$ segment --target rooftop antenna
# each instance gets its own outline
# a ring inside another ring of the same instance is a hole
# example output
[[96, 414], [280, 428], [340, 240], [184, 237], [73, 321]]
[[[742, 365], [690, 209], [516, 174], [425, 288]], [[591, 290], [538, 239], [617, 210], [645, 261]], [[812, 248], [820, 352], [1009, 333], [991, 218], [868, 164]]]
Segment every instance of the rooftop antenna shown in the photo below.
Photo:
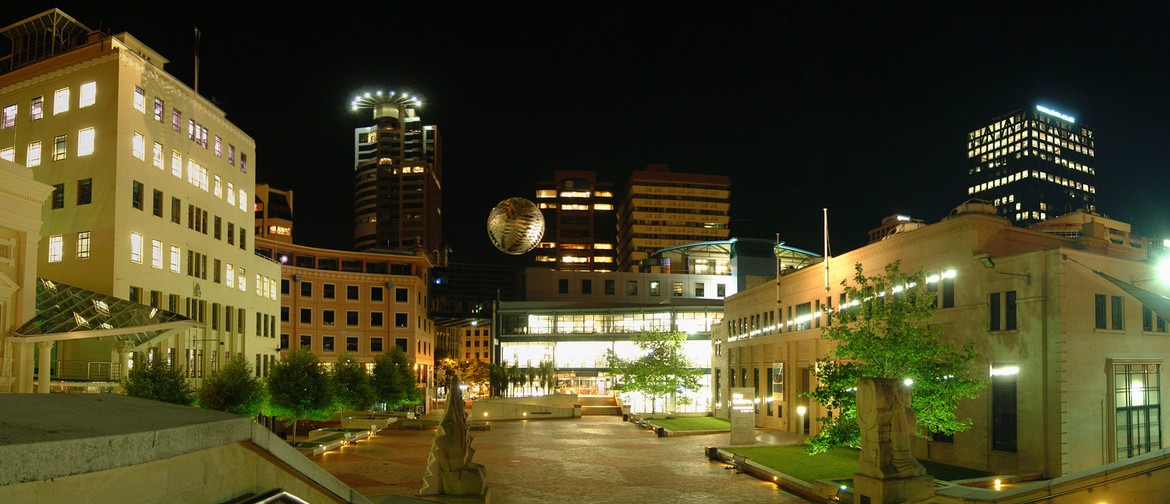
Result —
[[194, 31], [195, 48], [194, 49], [194, 91], [197, 96], [199, 95], [199, 50], [201, 31], [195, 26]]
[[823, 209], [824, 235], [824, 255], [823, 259], [824, 271], [824, 283], [825, 291], [829, 292], [830, 288], [829, 283], [829, 259], [831, 256], [831, 251], [829, 242], [829, 238], [827, 218], [827, 207]]

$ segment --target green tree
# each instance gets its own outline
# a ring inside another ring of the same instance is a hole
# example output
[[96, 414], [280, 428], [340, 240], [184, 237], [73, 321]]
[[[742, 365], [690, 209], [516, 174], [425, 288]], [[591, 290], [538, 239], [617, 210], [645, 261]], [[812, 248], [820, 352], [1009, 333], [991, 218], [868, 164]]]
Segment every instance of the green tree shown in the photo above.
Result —
[[857, 422], [856, 387], [860, 377], [911, 380], [912, 407], [916, 414], [916, 434], [923, 438], [933, 433], [951, 434], [971, 428], [971, 419], [958, 419], [955, 411], [961, 398], [974, 398], [986, 383], [974, 377], [970, 365], [975, 356], [974, 343], [958, 345], [945, 339], [939, 327], [931, 325], [937, 293], [929, 290], [922, 273], [906, 274], [900, 270], [900, 260], [886, 265], [881, 275], [866, 276], [860, 264], [856, 265], [852, 286], [847, 280], [842, 283], [848, 303], [838, 308], [833, 324], [823, 329], [822, 337], [837, 344], [825, 357], [817, 361], [818, 387], [806, 396], [839, 414], [821, 418], [822, 430], [807, 441], [806, 451], [812, 454], [823, 452], [835, 446], [857, 446], [860, 441], [860, 432]]
[[296, 422], [303, 418], [323, 420], [331, 416], [335, 391], [333, 378], [328, 370], [322, 365], [317, 356], [308, 350], [294, 348], [289, 351], [288, 355], [273, 366], [268, 377], [268, 387], [269, 399], [266, 415], [293, 419], [293, 440], [297, 434]]
[[254, 375], [246, 359], [241, 355], [237, 354], [228, 359], [223, 368], [206, 378], [197, 394], [198, 405], [203, 408], [229, 412], [254, 418], [261, 410], [266, 400], [265, 387], [261, 380]]
[[699, 379], [704, 371], [684, 356], [684, 348], [687, 336], [684, 332], [651, 330], [635, 334], [633, 338], [635, 345], [645, 353], [640, 357], [633, 359], [620, 358], [612, 350], [608, 350], [607, 357], [608, 364], [615, 376], [615, 388], [623, 391], [638, 392], [652, 398], [652, 412], [656, 412], [658, 399], [673, 395], [684, 390], [696, 391], [699, 387]]
[[555, 368], [554, 363], [550, 360], [545, 360], [540, 362], [538, 367], [540, 379], [540, 385], [544, 390], [546, 394], [550, 392], [555, 382]]
[[137, 362], [129, 371], [122, 384], [124, 393], [129, 396], [183, 405], [191, 405], [194, 401], [194, 391], [188, 382], [182, 369], [173, 367], [160, 357], [147, 358], [146, 354], [141, 354], [141, 362]]
[[375, 393], [376, 400], [386, 403], [388, 408], [393, 409], [408, 405], [418, 404], [422, 398], [422, 394], [417, 387], [412, 364], [402, 349], [396, 346], [381, 355], [375, 361], [374, 372], [371, 380]]
[[502, 397], [507, 386], [508, 381], [507, 374], [507, 367], [503, 365], [493, 363], [488, 365], [488, 377], [490, 392], [490, 396], [495, 397]]
[[339, 410], [366, 411], [372, 407], [375, 401], [375, 392], [364, 364], [348, 353], [343, 353], [339, 356], [334, 375], [336, 383], [335, 405]]
[[508, 375], [511, 388], [511, 396], [516, 397], [520, 395], [519, 389], [524, 379], [524, 371], [519, 366], [518, 362], [514, 362], [508, 369]]

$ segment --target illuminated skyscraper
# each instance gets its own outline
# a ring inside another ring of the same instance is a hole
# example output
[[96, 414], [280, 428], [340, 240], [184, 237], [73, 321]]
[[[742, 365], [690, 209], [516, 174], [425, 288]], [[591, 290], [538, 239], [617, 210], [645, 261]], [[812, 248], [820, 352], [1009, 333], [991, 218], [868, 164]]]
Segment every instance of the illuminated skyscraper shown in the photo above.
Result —
[[997, 118], [987, 125], [970, 132], [968, 138], [969, 181], [968, 196], [993, 202], [999, 214], [1020, 226], [1025, 226], [1077, 210], [1096, 213], [1095, 160], [1095, 143], [1094, 132], [1068, 115], [1037, 104], [1034, 108], [1018, 110]]
[[377, 91], [364, 94], [355, 98], [352, 104], [353, 110], [368, 109], [372, 111], [373, 125], [354, 129], [355, 200], [354, 245], [356, 250], [422, 250], [436, 256], [443, 250], [441, 205], [442, 193], [442, 149], [437, 126], [423, 124], [417, 113], [422, 104], [416, 97], [401, 93]]
[[618, 253], [619, 271], [629, 271], [653, 252], [663, 248], [697, 242], [725, 240], [729, 237], [729, 220], [731, 180], [727, 176], [671, 172], [665, 164], [649, 164], [646, 169], [632, 172], [618, 211]]
[[550, 266], [558, 270], [591, 271], [612, 271], [615, 267], [615, 238], [616, 224], [612, 183], [597, 181], [596, 171], [579, 171], [559, 170], [554, 172], [554, 180], [537, 183], [536, 200], [545, 220], [545, 232], [535, 255], [537, 264]]

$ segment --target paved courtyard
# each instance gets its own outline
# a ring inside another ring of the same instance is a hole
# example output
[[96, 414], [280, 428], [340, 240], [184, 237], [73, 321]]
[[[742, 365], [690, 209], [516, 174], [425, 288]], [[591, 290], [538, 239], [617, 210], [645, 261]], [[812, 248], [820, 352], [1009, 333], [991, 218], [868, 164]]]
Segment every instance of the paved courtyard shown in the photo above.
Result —
[[[703, 447], [727, 445], [728, 433], [662, 438], [622, 421], [620, 417], [587, 416], [579, 419], [561, 420], [493, 422], [489, 431], [472, 431], [475, 461], [486, 466], [492, 502], [501, 504], [542, 503], [737, 503], [806, 502], [772, 484], [724, 468], [724, 464], [707, 461]], [[375, 502], [400, 502], [399, 497], [413, 497], [419, 490], [434, 431], [386, 430], [371, 439], [315, 458], [319, 465]], [[771, 444], [785, 440], [779, 433], [760, 437]]]

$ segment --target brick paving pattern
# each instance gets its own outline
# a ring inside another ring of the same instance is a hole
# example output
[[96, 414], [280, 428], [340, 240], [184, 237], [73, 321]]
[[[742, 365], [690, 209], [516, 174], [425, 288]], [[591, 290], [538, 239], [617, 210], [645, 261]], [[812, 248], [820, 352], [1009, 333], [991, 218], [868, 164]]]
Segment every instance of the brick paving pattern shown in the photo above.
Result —
[[[569, 420], [492, 422], [490, 431], [472, 431], [475, 461], [485, 465], [493, 504], [552, 503], [743, 503], [806, 502], [768, 483], [724, 468], [724, 464], [707, 461], [703, 447], [728, 445], [728, 433], [661, 438], [618, 417], [590, 416]], [[420, 487], [434, 430], [386, 430], [371, 439], [313, 459], [319, 465], [374, 502], [395, 502], [397, 497], [414, 497]], [[775, 443], [784, 436], [763, 434], [762, 440]]]

